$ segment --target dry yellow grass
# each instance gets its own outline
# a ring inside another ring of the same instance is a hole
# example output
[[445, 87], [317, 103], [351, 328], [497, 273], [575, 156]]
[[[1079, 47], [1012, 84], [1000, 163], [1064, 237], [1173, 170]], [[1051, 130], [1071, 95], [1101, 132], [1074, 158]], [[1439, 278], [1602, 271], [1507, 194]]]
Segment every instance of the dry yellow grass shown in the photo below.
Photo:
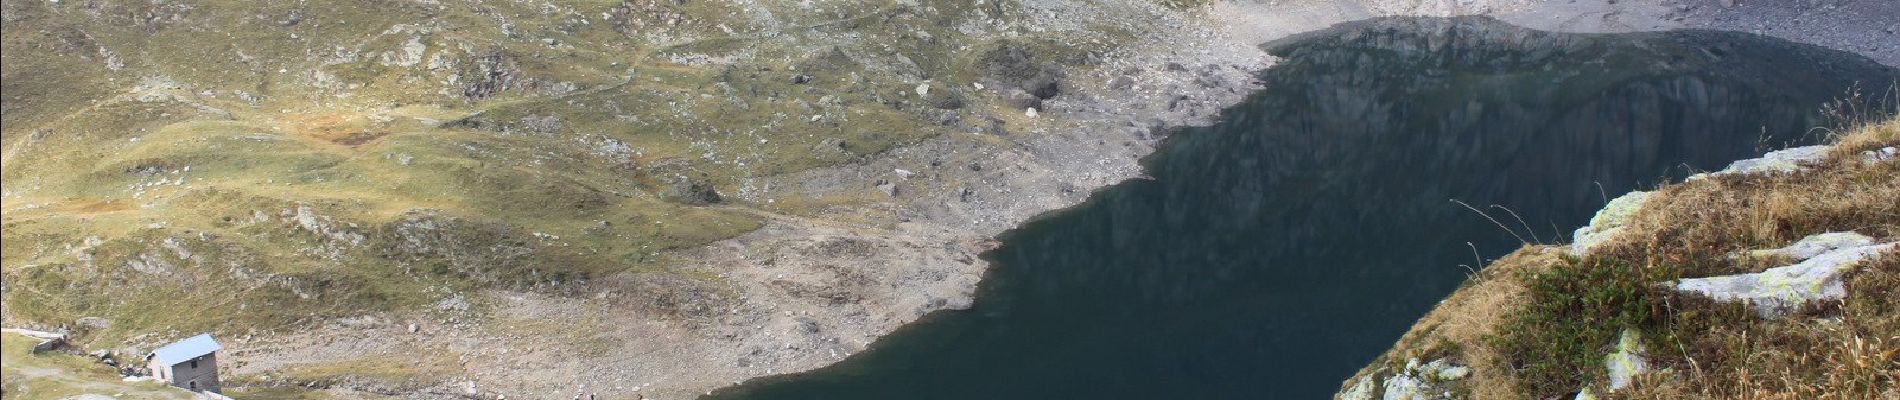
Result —
[[[1752, 272], [1787, 263], [1786, 259], [1737, 259], [1729, 256], [1744, 250], [1781, 247], [1811, 234], [1851, 230], [1886, 242], [1900, 240], [1900, 162], [1864, 162], [1862, 152], [1900, 145], [1900, 119], [1888, 119], [1841, 130], [1828, 159], [1810, 170], [1792, 173], [1725, 176], [1665, 186], [1631, 221], [1624, 234], [1581, 260], [1563, 257], [1534, 245], [1493, 263], [1421, 320], [1390, 351], [1346, 383], [1349, 387], [1362, 377], [1400, 368], [1409, 358], [1446, 358], [1472, 367], [1472, 377], [1448, 383], [1458, 398], [1512, 399], [1568, 396], [1552, 388], [1591, 387], [1604, 394], [1601, 371], [1577, 371], [1573, 376], [1525, 375], [1543, 357], [1571, 356], [1600, 361], [1604, 354], [1569, 354], [1557, 349], [1610, 348], [1610, 343], [1551, 343], [1540, 350], [1539, 341], [1597, 341], [1601, 335], [1578, 335], [1576, 330], [1539, 331], [1562, 319], [1526, 316], [1551, 307], [1530, 307], [1531, 302], [1570, 301], [1586, 293], [1539, 291], [1524, 278], [1558, 269], [1597, 271], [1612, 264], [1617, 274], [1637, 274], [1645, 282]], [[1799, 315], [1780, 319], [1762, 319], [1744, 305], [1724, 303], [1659, 289], [1629, 299], [1632, 303], [1605, 307], [1637, 310], [1654, 372], [1639, 376], [1635, 386], [1601, 397], [1627, 399], [1900, 399], [1900, 251], [1864, 263], [1848, 280], [1849, 299], [1808, 305]]]
[[1686, 334], [1679, 359], [1665, 359], [1676, 372], [1648, 374], [1629, 390], [1616, 394], [1615, 398], [1642, 399], [1837, 399], [1844, 400], [1900, 398], [1900, 358], [1900, 318], [1894, 307], [1900, 304], [1893, 294], [1900, 290], [1900, 253], [1892, 253], [1868, 264], [1849, 282], [1854, 294], [1844, 303], [1818, 306], [1821, 318], [1792, 318], [1781, 320], [1763, 320], [1738, 307], [1722, 307], [1707, 302], [1683, 308], [1697, 314], [1676, 319]]
[[1523, 398], [1503, 369], [1504, 359], [1491, 347], [1483, 345], [1485, 340], [1509, 313], [1522, 307], [1526, 286], [1516, 277], [1520, 274], [1541, 271], [1562, 261], [1559, 248], [1547, 246], [1528, 246], [1495, 261], [1483, 270], [1469, 277], [1465, 285], [1448, 297], [1404, 334], [1393, 348], [1345, 383], [1349, 387], [1360, 378], [1400, 369], [1411, 359], [1430, 360], [1443, 357], [1472, 368], [1471, 378], [1455, 383], [1453, 390], [1467, 393], [1473, 398]]
[[1835, 147], [1831, 156], [1837, 159], [1846, 159], [1852, 157], [1857, 157], [1859, 153], [1900, 143], [1900, 117], [1865, 126], [1858, 130], [1851, 131], [1835, 139]]
[[[1853, 297], [1846, 301], [1811, 305], [1803, 315], [1774, 320], [1760, 318], [1737, 304], [1719, 304], [1690, 296], [1669, 296], [1658, 299], [1665, 308], [1662, 325], [1646, 329], [1661, 338], [1650, 351], [1657, 366], [1678, 372], [1651, 374], [1632, 390], [1615, 395], [1621, 398], [1859, 399], [1892, 398], [1900, 373], [1900, 333], [1895, 322], [1900, 310], [1889, 306], [1895, 293], [1900, 293], [1900, 279], [1895, 279], [1896, 255], [1889, 255], [1881, 262], [1869, 263], [1852, 282]], [[1900, 162], [1865, 163], [1861, 152], [1900, 144], [1900, 119], [1891, 119], [1847, 131], [1827, 161], [1806, 172], [1722, 177], [1661, 188], [1660, 197], [1636, 216], [1625, 239], [1602, 250], [1600, 256], [1672, 271], [1676, 278], [1755, 272], [1776, 263], [1736, 261], [1726, 255], [1749, 249], [1780, 247], [1808, 235], [1834, 231], [1856, 231], [1884, 242], [1900, 239]]]
[[[1894, 293], [1900, 293], [1900, 279], [1894, 278], [1898, 256], [1889, 254], [1881, 261], [1865, 265], [1851, 283], [1853, 296], [1846, 301], [1811, 305], [1804, 315], [1774, 321], [1760, 318], [1736, 304], [1718, 304], [1689, 296], [1672, 296], [1661, 300], [1668, 309], [1653, 356], [1659, 366], [1679, 372], [1651, 375], [1633, 389], [1614, 397], [1633, 398], [1850, 399], [1893, 398], [1896, 382], [1900, 382], [1900, 326], [1895, 323], [1900, 310], [1892, 307]], [[1653, 267], [1669, 266], [1680, 278], [1756, 272], [1774, 264], [1732, 260], [1726, 255], [1747, 249], [1780, 247], [1807, 235], [1835, 231], [1856, 231], [1884, 242], [1900, 239], [1900, 162], [1865, 163], [1861, 152], [1900, 144], [1900, 119], [1890, 119], [1846, 131], [1827, 161], [1807, 172], [1723, 177], [1662, 188], [1661, 197], [1636, 216], [1626, 240], [1604, 249], [1601, 255]]]
[[[1810, 234], [1850, 230], [1888, 241], [1900, 236], [1900, 188], [1900, 163], [1863, 164], [1860, 160], [1862, 150], [1836, 151], [1830, 159], [1810, 171], [1785, 174], [1760, 174], [1722, 177], [1662, 187], [1658, 192], [1661, 201], [1653, 201], [1632, 220], [1629, 230], [1640, 234], [1625, 235], [1599, 252], [1609, 257], [1651, 264], [1670, 263], [1684, 268], [1686, 277], [1739, 272], [1724, 256], [1739, 250], [1777, 247]], [[1840, 138], [1842, 148], [1871, 149], [1900, 144], [1900, 118], [1867, 127]]]

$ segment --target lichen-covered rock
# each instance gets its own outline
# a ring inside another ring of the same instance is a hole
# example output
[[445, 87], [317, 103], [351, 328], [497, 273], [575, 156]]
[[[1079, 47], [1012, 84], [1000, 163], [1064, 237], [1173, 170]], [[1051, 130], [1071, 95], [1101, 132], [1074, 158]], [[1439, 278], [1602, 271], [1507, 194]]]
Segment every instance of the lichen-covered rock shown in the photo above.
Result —
[[1346, 391], [1339, 396], [1339, 400], [1374, 400], [1374, 380], [1369, 377], [1361, 377]]
[[1827, 145], [1817, 145], [1791, 148], [1770, 152], [1758, 158], [1739, 160], [1732, 163], [1722, 170], [1709, 173], [1699, 173], [1688, 177], [1686, 181], [1694, 181], [1717, 176], [1758, 173], [1784, 173], [1800, 171], [1807, 167], [1818, 163], [1826, 158], [1832, 147]]
[[1342, 400], [1430, 400], [1451, 398], [1451, 391], [1446, 387], [1447, 383], [1463, 379], [1471, 374], [1467, 366], [1456, 365], [1446, 359], [1439, 359], [1421, 364], [1417, 358], [1409, 359], [1402, 370], [1385, 377], [1380, 382], [1381, 373], [1374, 373], [1360, 378], [1346, 391], [1339, 394], [1338, 398]]
[[[1436, 377], [1441, 381], [1446, 381], [1459, 380], [1469, 376], [1471, 371], [1469, 367], [1456, 365], [1446, 365], [1436, 370]], [[1439, 360], [1438, 363], [1444, 363], [1444, 360]]]
[[1741, 174], [1771, 172], [1782, 173], [1798, 171], [1807, 166], [1817, 163], [1825, 158], [1832, 146], [1816, 145], [1791, 148], [1770, 152], [1758, 158], [1739, 160], [1732, 163], [1726, 168], [1717, 173], [1722, 174]]
[[1839, 249], [1823, 253], [1794, 265], [1772, 268], [1759, 273], [1743, 274], [1682, 280], [1674, 284], [1675, 290], [1696, 293], [1721, 301], [1745, 301], [1753, 304], [1757, 312], [1765, 317], [1779, 317], [1810, 301], [1842, 299], [1846, 296], [1843, 276], [1862, 260], [1885, 251], [1900, 249], [1900, 242]]
[[1777, 249], [1755, 250], [1747, 254], [1757, 257], [1780, 256], [1790, 257], [1797, 261], [1809, 259], [1824, 253], [1840, 249], [1873, 245], [1875, 239], [1858, 233], [1850, 232], [1833, 232], [1811, 235], [1802, 239], [1791, 245]]
[[1608, 202], [1591, 220], [1590, 224], [1575, 231], [1571, 249], [1572, 254], [1580, 256], [1586, 254], [1593, 248], [1611, 238], [1621, 230], [1649, 198], [1652, 193], [1643, 191], [1633, 191]]
[[1423, 380], [1408, 374], [1400, 374], [1387, 379], [1384, 386], [1383, 400], [1421, 400], [1430, 399], [1426, 384]]
[[1621, 389], [1631, 384], [1636, 376], [1649, 371], [1648, 359], [1644, 354], [1644, 344], [1638, 331], [1626, 328], [1622, 332], [1617, 345], [1617, 350], [1606, 357], [1605, 365], [1608, 371], [1609, 387], [1613, 390]]

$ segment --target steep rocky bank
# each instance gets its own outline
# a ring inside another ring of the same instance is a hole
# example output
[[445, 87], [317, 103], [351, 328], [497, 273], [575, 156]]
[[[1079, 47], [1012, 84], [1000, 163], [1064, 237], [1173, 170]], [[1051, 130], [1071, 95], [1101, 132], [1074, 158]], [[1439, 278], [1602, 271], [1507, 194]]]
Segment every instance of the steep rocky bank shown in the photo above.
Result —
[[[1347, 1], [1222, 2], [1195, 7], [1140, 1], [883, 2], [624, 2], [612, 5], [380, 3], [314, 8], [288, 3], [61, 3], [18, 0], [6, 5], [6, 322], [24, 325], [69, 325], [80, 316], [108, 317], [110, 324], [89, 327], [96, 345], [132, 351], [204, 329], [232, 336], [232, 372], [256, 386], [305, 385], [443, 399], [475, 393], [552, 398], [577, 392], [681, 399], [751, 377], [812, 369], [863, 349], [876, 338], [931, 311], [968, 306], [991, 237], [1043, 212], [1075, 204], [1099, 187], [1141, 175], [1137, 162], [1174, 126], [1200, 124], [1256, 89], [1251, 75], [1271, 64], [1256, 44], [1340, 22], [1378, 16], [1484, 14], [1541, 29], [1612, 31], [1700, 28], [1747, 30], [1866, 54], [1890, 65], [1898, 61], [1889, 23], [1868, 16], [1895, 15], [1892, 1], [1850, 1], [1788, 5], [1642, 1], [1587, 5], [1555, 2]], [[198, 298], [213, 311], [186, 318], [155, 294], [192, 293], [206, 287], [237, 288], [237, 299]], [[364, 361], [388, 367], [354, 371], [335, 367]]]
[[1633, 192], [1611, 201], [1565, 246], [1528, 244], [1512, 255], [1493, 261], [1423, 318], [1389, 351], [1341, 385], [1338, 399], [1639, 398], [1882, 398], [1900, 395], [1900, 362], [1890, 335], [1900, 318], [1891, 307], [1900, 279], [1900, 205], [1892, 201], [1900, 190], [1894, 155], [1900, 153], [1900, 121], [1890, 120], [1844, 130], [1832, 144], [1782, 150], [1650, 191]]

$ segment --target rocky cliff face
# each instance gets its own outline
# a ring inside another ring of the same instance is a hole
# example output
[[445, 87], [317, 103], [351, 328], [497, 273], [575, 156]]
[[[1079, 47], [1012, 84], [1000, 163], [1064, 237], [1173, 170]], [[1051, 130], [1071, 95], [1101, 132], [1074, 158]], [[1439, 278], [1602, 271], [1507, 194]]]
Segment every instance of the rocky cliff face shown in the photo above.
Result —
[[[1594, 207], [1607, 200], [1586, 182], [1598, 181], [1615, 188], [1663, 175], [1682, 179], [1689, 169], [1720, 170], [1727, 159], [1689, 159], [1681, 163], [1653, 161], [1692, 145], [1717, 154], [1746, 154], [1760, 144], [1715, 137], [1723, 132], [1786, 132], [1781, 136], [1763, 136], [1762, 143], [1797, 143], [1809, 127], [1828, 124], [1807, 107], [1846, 95], [1838, 90], [1863, 82], [1892, 82], [1900, 73], [1872, 62], [1778, 41], [1746, 40], [1739, 34], [1712, 32], [1599, 35], [1560, 34], [1523, 29], [1483, 18], [1374, 20], [1355, 22], [1269, 44], [1269, 51], [1285, 59], [1264, 76], [1280, 102], [1247, 107], [1266, 126], [1316, 126], [1344, 124], [1353, 144], [1384, 148], [1431, 148], [1418, 154], [1366, 152], [1320, 145], [1340, 138], [1305, 138], [1298, 135], [1262, 135], [1258, 152], [1297, 147], [1339, 165], [1360, 165], [1348, 157], [1391, 157], [1443, 175], [1442, 180], [1481, 179], [1480, 187], [1583, 181], [1587, 186], [1542, 190], [1497, 190], [1506, 204], [1568, 205], [1556, 209]], [[1525, 365], [1552, 363], [1543, 356], [1500, 356], [1493, 337], [1510, 333], [1506, 320], [1537, 309], [1520, 303], [1530, 290], [1520, 277], [1551, 273], [1568, 251], [1529, 245], [1523, 252], [1493, 263], [1424, 318], [1394, 348], [1344, 384], [1337, 396], [1347, 399], [1488, 398], [1546, 398], [1547, 392], [1523, 393], [1516, 388]], [[1633, 333], [1618, 352], [1614, 335], [1587, 345], [1587, 362], [1574, 376], [1608, 376], [1608, 382], [1568, 382], [1570, 394], [1587, 384], [1628, 385], [1645, 371], [1643, 333]], [[1654, 237], [1627, 227], [1644, 204], [1644, 192], [1612, 200], [1591, 228], [1578, 231], [1578, 249], [1611, 242], [1613, 237]], [[1792, 172], [1829, 154], [1829, 150], [1803, 147], [1783, 151], [1767, 159], [1738, 162], [1728, 169], [1736, 173]], [[1807, 287], [1806, 281], [1781, 278], [1788, 271], [1710, 280], [1685, 279], [1692, 288], [1743, 282], [1729, 297], [1763, 296], [1775, 282]], [[1371, 187], [1393, 196], [1458, 197], [1408, 189], [1410, 182], [1394, 181], [1366, 185], [1342, 172], [1328, 181], [1354, 184], [1316, 185], [1315, 194], [1336, 187]], [[1793, 228], [1795, 237], [1820, 230], [1888, 223], [1876, 211], [1862, 219], [1837, 221], [1839, 226]], [[1272, 171], [1306, 171], [1320, 167], [1286, 162], [1302, 156], [1264, 159]], [[1441, 126], [1407, 126], [1408, 115], [1440, 115]], [[1689, 113], [1713, 113], [1712, 121], [1752, 121], [1714, 126], [1680, 117]], [[1500, 162], [1461, 162], [1495, 154], [1539, 154]], [[1789, 65], [1824, 65], [1812, 75], [1787, 71]], [[1485, 126], [1539, 126], [1531, 131], [1484, 131]], [[1803, 274], [1840, 273], [1832, 264], [1825, 268], [1790, 268]], [[1601, 65], [1589, 71], [1558, 71], [1549, 65]], [[1324, 109], [1329, 118], [1312, 118], [1294, 110]], [[1573, 149], [1555, 154], [1527, 152], [1539, 148]], [[1550, 216], [1527, 212], [1522, 218], [1550, 221]], [[1462, 132], [1448, 135], [1417, 135], [1410, 132]], [[1886, 107], [1877, 99], [1862, 106], [1872, 109]], [[1441, 98], [1425, 104], [1398, 99]], [[1300, 79], [1271, 79], [1284, 71]], [[1566, 343], [1554, 333], [1550, 343]], [[1805, 99], [1784, 103], [1770, 99]]]
[[[1832, 354], [1833, 348], [1878, 335], [1892, 315], [1877, 309], [1890, 290], [1893, 222], [1892, 179], [1877, 178], [1894, 167], [1885, 156], [1895, 140], [1891, 122], [1861, 129], [1839, 146], [1796, 147], [1721, 167], [1721, 159], [1685, 162], [1718, 172], [1689, 176], [1687, 183], [1615, 198], [1565, 247], [1531, 245], [1491, 264], [1419, 321], [1390, 351], [1341, 385], [1340, 399], [1583, 398], [1614, 393], [1639, 398], [1844, 395], [1876, 397], [1889, 391], [1891, 379], [1892, 360], [1856, 361], [1880, 371], [1839, 381], [1815, 378], [1837, 361], [1807, 362], [1783, 354]], [[1822, 92], [1802, 94], [1756, 85], [1787, 83], [1791, 87], [1850, 86], [1857, 82], [1893, 82], [1897, 72], [1872, 62], [1819, 62], [1812, 52], [1774, 42], [1725, 40], [1738, 34], [1710, 32], [1622, 35], [1635, 40], [1620, 43], [1589, 35], [1558, 35], [1471, 19], [1362, 21], [1325, 31], [1270, 46], [1274, 54], [1294, 60], [1275, 67], [1383, 71], [1366, 60], [1395, 59], [1416, 62], [1425, 73], [1392, 79], [1412, 82], [1405, 91], [1426, 91], [1453, 85], [1490, 85], [1522, 79], [1541, 83], [1506, 102], [1476, 101], [1443, 105], [1453, 120], [1558, 114], [1550, 131], [1497, 137], [1569, 136], [1577, 151], [1637, 158], [1670, 146], [1748, 145], [1691, 136], [1668, 142], [1646, 132], [1761, 130], [1756, 124], [1694, 128], [1667, 122], [1683, 111], [1758, 116], [1769, 131], [1798, 132], [1833, 122], [1803, 117], [1804, 110], [1765, 108], [1763, 99], [1789, 94], [1818, 100], [1841, 96]], [[1574, 63], [1565, 57], [1590, 58], [1618, 71], [1617, 60], [1665, 59], [1669, 64], [1629, 68], [1635, 75], [1543, 74], [1539, 65]], [[1380, 118], [1399, 106], [1374, 102], [1379, 93], [1317, 93], [1310, 97], [1365, 113], [1370, 126], [1391, 126]], [[1537, 173], [1637, 177], [1588, 168], [1559, 156], [1506, 166], [1507, 176]], [[1564, 308], [1620, 289], [1638, 298], [1582, 307], [1640, 307], [1638, 319]], [[1457, 158], [1463, 151], [1511, 151], [1515, 143], [1462, 140], [1434, 155]], [[1495, 80], [1432, 71], [1431, 65], [1475, 66], [1498, 73]], [[1788, 64], [1824, 69], [1806, 78], [1785, 72]], [[1856, 105], [1867, 110], [1892, 110], [1888, 100], [1870, 99]], [[1559, 193], [1527, 203], [1598, 195], [1594, 193]], [[1814, 319], [1857, 319], [1861, 322], [1815, 327]], [[1742, 332], [1783, 342], [1764, 344], [1735, 338]], [[1748, 361], [1732, 359], [1745, 351], [1771, 355]], [[1322, 88], [1352, 88], [1349, 78]], [[1801, 138], [1767, 137], [1768, 144]]]

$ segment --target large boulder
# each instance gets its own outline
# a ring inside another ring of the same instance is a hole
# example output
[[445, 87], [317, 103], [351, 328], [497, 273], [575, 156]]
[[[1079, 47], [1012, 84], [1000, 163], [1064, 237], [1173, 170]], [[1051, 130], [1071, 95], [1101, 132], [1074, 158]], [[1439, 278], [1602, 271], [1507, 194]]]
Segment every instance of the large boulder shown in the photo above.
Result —
[[978, 54], [973, 63], [973, 68], [986, 78], [1010, 87], [1018, 88], [1040, 99], [1052, 98], [1060, 93], [1061, 71], [1038, 54], [1028, 45], [1014, 41], [1005, 40], [997, 43], [994, 47]]
[[1374, 400], [1375, 381], [1369, 377], [1361, 377], [1355, 381], [1352, 387], [1338, 396], [1339, 400]]
[[1012, 88], [1004, 92], [1003, 97], [1004, 104], [1010, 107], [1018, 109], [1028, 109], [1039, 108], [1042, 103], [1042, 99], [1020, 89]]
[[920, 94], [931, 107], [938, 109], [949, 110], [962, 108], [965, 105], [963, 99], [954, 91], [947, 88], [935, 90], [926, 90], [927, 86], [921, 86], [919, 90]]
[[709, 180], [698, 178], [681, 179], [674, 183], [671, 198], [681, 203], [691, 205], [706, 205], [722, 203], [724, 198]]

